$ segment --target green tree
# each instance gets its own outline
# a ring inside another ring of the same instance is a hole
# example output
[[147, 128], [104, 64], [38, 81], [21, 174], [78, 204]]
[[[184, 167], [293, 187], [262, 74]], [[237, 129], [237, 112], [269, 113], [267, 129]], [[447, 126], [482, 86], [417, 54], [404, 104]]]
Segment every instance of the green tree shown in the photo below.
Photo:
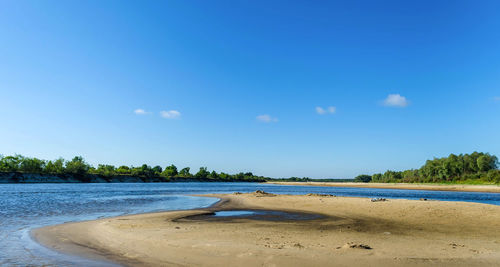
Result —
[[8, 156], [1, 158], [0, 163], [0, 171], [7, 172], [14, 172], [19, 171], [19, 167], [20, 163], [21, 162], [23, 157], [19, 155], [14, 155], [16, 156]]
[[479, 169], [477, 165], [477, 158], [479, 157], [479, 153], [477, 152], [473, 152], [473, 153], [469, 155], [465, 155], [467, 156], [466, 161], [467, 165], [468, 173], [476, 173], [480, 170]]
[[23, 157], [19, 165], [19, 171], [27, 173], [42, 173], [46, 164], [45, 161], [35, 158], [31, 158]]
[[131, 173], [131, 168], [127, 166], [123, 165], [119, 167], [118, 167], [115, 172], [120, 175], [130, 175]]
[[439, 158], [435, 158], [431, 160], [427, 160], [425, 164], [418, 170], [406, 170], [402, 172], [398, 172], [388, 171], [382, 175], [373, 175], [372, 180], [374, 182], [449, 182], [465, 180], [473, 180], [494, 181], [496, 176], [495, 172], [489, 172], [492, 170], [497, 170], [498, 164], [498, 157], [485, 153], [474, 152], [470, 154], [458, 154], [460, 155], [451, 154], [447, 157]]
[[383, 174], [383, 179], [387, 182], [400, 182], [400, 181], [402, 177], [402, 172], [398, 172], [389, 170]]
[[402, 172], [402, 178], [404, 182], [413, 182], [418, 181], [419, 177], [419, 171], [417, 170], [413, 170], [413, 169], [411, 170], [406, 170]]
[[359, 176], [355, 177], [354, 182], [361, 182], [366, 183], [371, 182], [372, 178], [372, 176], [368, 175], [357, 175]]
[[190, 177], [192, 176], [190, 172], [190, 167], [184, 167], [186, 168], [181, 169], [179, 173], [180, 176], [183, 177]]
[[[87, 174], [92, 174], [99, 175], [103, 177], [111, 177], [117, 175], [127, 175], [143, 177], [157, 177], [162, 176], [169, 177], [173, 177], [178, 175], [182, 177], [192, 177], [189, 166], [178, 172], [175, 165], [167, 166], [163, 172], [160, 166], [152, 167], [146, 164], [139, 167], [127, 166], [121, 166], [116, 168], [112, 165], [98, 164], [96, 168], [86, 163], [84, 159], [80, 156], [74, 157], [71, 161], [67, 161], [61, 158], [52, 161], [48, 161], [35, 158], [27, 158], [20, 155], [10, 156], [4, 156], [0, 155], [0, 172], [16, 172], [18, 171], [30, 173], [59, 174], [67, 174], [84, 178], [79, 180], [86, 181], [92, 181], [91, 177]], [[256, 176], [251, 172], [242, 172], [233, 175], [224, 173], [217, 173], [217, 171], [208, 172], [207, 167], [202, 167], [196, 174], [196, 178], [204, 179], [209, 178], [215, 180], [238, 181], [265, 181], [270, 178]], [[306, 181], [310, 178], [291, 178], [299, 181]], [[169, 179], [163, 180], [168, 181]]]
[[160, 166], [156, 166], [152, 168], [154, 178], [155, 177], [159, 177], [161, 175], [162, 171], [162, 167]]
[[200, 167], [199, 171], [195, 174], [195, 177], [200, 179], [204, 179], [207, 178], [210, 173], [207, 171], [207, 167]]
[[52, 161], [48, 161], [45, 166], [43, 171], [44, 173], [53, 174], [62, 174], [65, 172], [64, 165], [65, 163], [64, 159], [60, 158], [59, 159]]
[[[172, 164], [172, 165], [165, 167], [165, 168], [162, 174], [165, 177], [174, 177], [178, 175], [179, 174], [176, 166]], [[189, 170], [188, 171], [189, 173]]]
[[116, 175], [116, 170], [115, 166], [111, 165], [109, 165], [99, 164], [97, 170], [96, 168], [95, 173], [104, 177], [108, 177], [108, 178]]
[[219, 177], [219, 176], [216, 171], [212, 171], [209, 175], [208, 177], [211, 179], [218, 179]]
[[378, 173], [373, 175], [372, 176], [372, 182], [382, 182], [382, 174]]
[[153, 168], [146, 164], [144, 164], [140, 167], [133, 168], [131, 173], [133, 176], [150, 177], [154, 177], [155, 175]]
[[87, 174], [91, 166], [87, 164], [81, 156], [76, 156], [70, 161], [66, 162], [66, 164], [65, 169], [68, 174], [83, 176]]
[[487, 176], [488, 181], [500, 184], [500, 170], [494, 169], [488, 171]]
[[491, 156], [487, 154], [486, 154], [479, 156], [477, 159], [477, 164], [479, 171], [487, 172], [488, 171], [496, 168], [497, 163], [497, 159], [495, 156]]
[[463, 165], [463, 161], [460, 154], [459, 156], [452, 154], [451, 153], [447, 159], [449, 165], [451, 177], [457, 177], [462, 175]]
[[225, 180], [230, 180], [231, 178], [231, 176], [229, 174], [222, 172], [218, 175], [220, 179]]
[[133, 176], [144, 176], [143, 172], [141, 167], [133, 167], [132, 169], [131, 167], [130, 175]]

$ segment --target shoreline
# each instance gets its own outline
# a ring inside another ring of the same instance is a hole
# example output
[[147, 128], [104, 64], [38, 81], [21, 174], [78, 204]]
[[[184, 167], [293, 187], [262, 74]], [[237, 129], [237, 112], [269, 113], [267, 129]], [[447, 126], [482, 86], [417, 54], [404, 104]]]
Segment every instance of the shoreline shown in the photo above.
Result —
[[337, 187], [371, 188], [390, 189], [420, 190], [439, 191], [473, 192], [492, 193], [500, 193], [500, 185], [465, 185], [457, 184], [453, 185], [441, 184], [420, 184], [398, 183], [365, 183], [343, 182], [265, 182], [265, 184], [293, 185], [302, 186], [314, 186]]
[[[299, 196], [250, 193], [246, 194], [202, 195], [221, 199], [210, 207], [201, 209], [140, 214], [58, 225], [35, 229], [32, 234], [35, 240], [47, 247], [62, 252], [99, 260], [111, 261], [130, 266], [171, 266], [188, 265], [219, 266], [225, 264], [244, 266], [266, 265], [287, 266], [334, 264], [341, 266], [363, 265], [378, 266], [427, 266], [434, 263], [443, 266], [495, 266], [500, 260], [500, 206], [472, 203], [391, 199], [385, 202], [370, 202], [368, 198], [338, 197], [323, 195], [303, 195]], [[274, 210], [318, 214], [325, 216], [319, 219], [295, 221], [268, 221], [249, 218], [230, 218], [214, 220], [211, 216], [213, 212], [223, 210]], [[192, 216], [202, 216], [194, 221]]]
[[27, 173], [15, 171], [13, 172], [0, 172], [0, 184], [41, 184], [39, 183], [54, 184], [67, 183], [71, 184], [80, 183], [84, 184], [93, 183], [164, 183], [187, 182], [262, 182], [262, 180], [255, 179], [251, 180], [245, 180], [229, 179], [231, 180], [216, 178], [218, 179], [208, 179], [192, 177], [168, 177], [168, 178], [159, 176], [149, 177], [137, 176], [125, 174], [123, 175], [104, 176], [96, 174], [89, 174], [82, 176], [77, 176], [69, 174]]
[[[206, 195], [189, 195], [193, 196], [217, 198], [219, 200], [208, 207], [202, 208], [183, 210], [149, 212], [130, 215], [123, 215], [99, 219], [75, 222], [70, 222], [33, 229], [29, 233], [30, 238], [44, 248], [72, 257], [80, 258], [102, 263], [106, 266], [110, 265], [127, 266], [144, 266], [141, 262], [136, 261], [127, 257], [126, 253], [123, 255], [116, 254], [107, 248], [94, 243], [89, 240], [82, 240], [74, 242], [58, 235], [55, 230], [60, 227], [68, 227], [80, 233], [89, 229], [85, 227], [104, 220], [128, 220], [127, 217], [142, 216], [149, 216], [162, 215], [166, 213], [179, 213], [185, 216], [189, 216], [201, 214], [221, 209], [221, 206], [228, 202], [227, 199], [214, 194]], [[71, 234], [70, 231], [64, 234]]]

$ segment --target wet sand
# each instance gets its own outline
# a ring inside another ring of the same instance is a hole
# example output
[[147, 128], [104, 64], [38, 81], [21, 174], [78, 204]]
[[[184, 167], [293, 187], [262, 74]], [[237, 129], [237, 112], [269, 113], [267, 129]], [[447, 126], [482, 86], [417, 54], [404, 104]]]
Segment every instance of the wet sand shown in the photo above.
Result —
[[319, 186], [342, 187], [374, 188], [398, 189], [421, 190], [444, 191], [478, 192], [500, 193], [500, 185], [465, 185], [457, 184], [453, 185], [441, 184], [420, 184], [398, 183], [365, 183], [343, 182], [265, 182], [271, 184], [289, 185], [312, 186]]
[[[403, 200], [398, 199], [372, 203], [369, 199], [314, 195], [304, 196], [278, 195], [252, 193], [250, 194], [209, 195], [223, 200], [207, 209], [153, 213], [112, 218], [46, 227], [35, 230], [32, 234], [40, 242], [49, 247], [63, 252], [77, 254], [99, 259], [108, 259], [129, 266], [379, 266], [500, 266], [500, 206], [473, 203]], [[213, 212], [219, 210], [262, 210], [285, 211], [298, 215], [300, 219], [269, 220], [265, 218], [241, 217], [214, 217]], [[301, 220], [300, 214], [319, 215]]]

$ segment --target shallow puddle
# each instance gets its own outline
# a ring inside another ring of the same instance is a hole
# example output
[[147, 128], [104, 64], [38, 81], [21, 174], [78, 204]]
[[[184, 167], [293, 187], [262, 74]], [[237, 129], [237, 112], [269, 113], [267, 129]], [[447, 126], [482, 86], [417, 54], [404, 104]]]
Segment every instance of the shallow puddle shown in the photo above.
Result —
[[255, 213], [255, 211], [245, 210], [235, 210], [231, 211], [218, 211], [214, 213], [216, 214], [212, 216], [221, 217], [230, 217], [241, 216], [254, 215]]
[[324, 218], [324, 216], [319, 214], [306, 213], [298, 212], [280, 211], [274, 210], [226, 210], [222, 211], [217, 211], [213, 213], [191, 216], [190, 216], [185, 219], [198, 220], [217, 220], [240, 219], [262, 220], [271, 221], [295, 221], [312, 220]]

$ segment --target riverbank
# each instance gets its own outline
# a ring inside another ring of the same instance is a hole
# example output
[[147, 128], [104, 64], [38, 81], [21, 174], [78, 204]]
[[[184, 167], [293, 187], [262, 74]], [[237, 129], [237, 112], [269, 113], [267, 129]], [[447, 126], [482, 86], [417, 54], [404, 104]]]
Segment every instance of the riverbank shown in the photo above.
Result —
[[[37, 229], [33, 233], [34, 238], [51, 248], [68, 253], [73, 253], [99, 259], [108, 259], [130, 266], [172, 266], [185, 265], [218, 266], [222, 265], [253, 266], [313, 266], [322, 265], [351, 266], [355, 265], [382, 266], [427, 266], [432, 263], [441, 266], [497, 266], [500, 261], [500, 206], [472, 203], [430, 201], [396, 200], [373, 202], [365, 198], [336, 197], [324, 195], [296, 196], [251, 193], [253, 194], [208, 195], [221, 198], [220, 202], [211, 208], [194, 210], [153, 213], [112, 218], [76, 223], [71, 223]], [[212, 211], [233, 209], [290, 211], [322, 215], [323, 217], [311, 220], [258, 220], [254, 218], [213, 218]]]
[[222, 179], [218, 178], [214, 179], [190, 177], [169, 177], [169, 178], [157, 176], [149, 177], [141, 176], [125, 175], [103, 176], [95, 174], [87, 174], [82, 176], [78, 176], [67, 174], [48, 174], [32, 173], [10, 172], [0, 172], [0, 184], [13, 184], [26, 183], [30, 184], [39, 183], [154, 183], [177, 182], [262, 182], [262, 180], [242, 179], [241, 180], [235, 179]]
[[268, 184], [292, 185], [309, 186], [318, 186], [341, 187], [371, 188], [399, 189], [420, 190], [443, 191], [475, 192], [500, 193], [500, 185], [484, 185], [448, 184], [420, 184], [398, 183], [365, 183], [343, 182], [265, 182]]

